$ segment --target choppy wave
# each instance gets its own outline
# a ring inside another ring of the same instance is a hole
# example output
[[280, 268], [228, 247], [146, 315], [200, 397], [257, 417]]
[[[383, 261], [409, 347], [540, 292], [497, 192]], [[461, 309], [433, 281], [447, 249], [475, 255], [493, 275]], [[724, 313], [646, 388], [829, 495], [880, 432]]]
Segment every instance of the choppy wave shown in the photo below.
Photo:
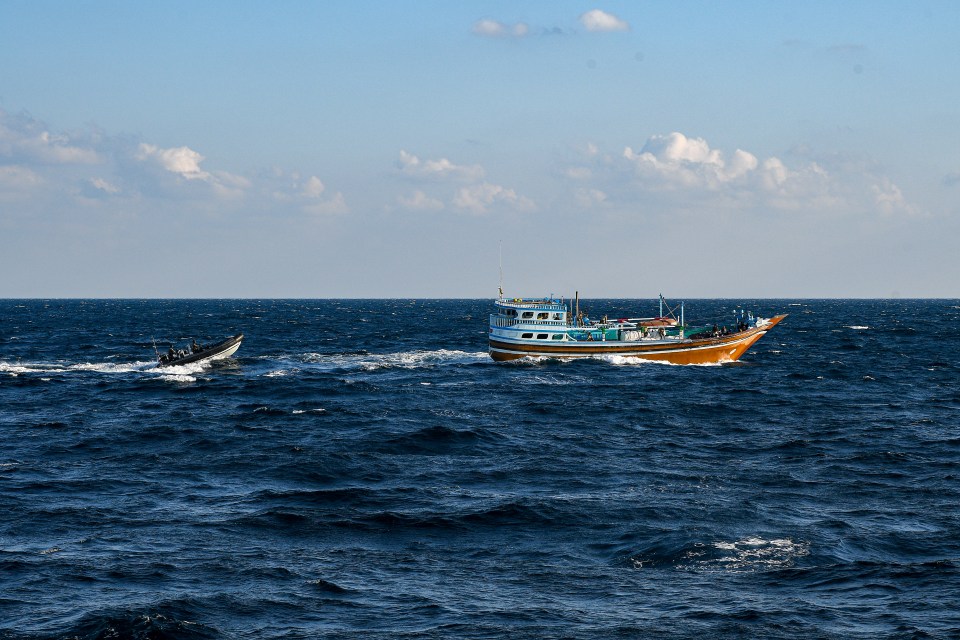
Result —
[[303, 362], [320, 370], [361, 370], [369, 372], [391, 368], [408, 369], [455, 365], [466, 365], [491, 361], [487, 352], [470, 352], [455, 350], [440, 349], [438, 350], [417, 350], [389, 353], [337, 354], [305, 353], [300, 357]]
[[[0, 338], [0, 638], [469, 637], [485, 638], [748, 637], [779, 638], [953, 637], [960, 628], [960, 484], [957, 311], [937, 301], [759, 301], [749, 307], [765, 316], [791, 305], [803, 305], [734, 366], [685, 367], [618, 357], [562, 361], [545, 358], [496, 363], [486, 354], [486, 301], [222, 301], [0, 301], [0, 313], [18, 339]], [[248, 337], [234, 359], [158, 370], [152, 361], [152, 337], [215, 336], [241, 331]], [[735, 304], [720, 300], [687, 305], [699, 316], [728, 317]]]
[[89, 362], [77, 363], [49, 362], [21, 362], [13, 363], [0, 361], [0, 373], [21, 374], [86, 372], [112, 374], [138, 372], [153, 366], [154, 362], [148, 361], [125, 363], [93, 363]]
[[660, 365], [680, 367], [715, 367], [722, 366], [726, 363], [710, 363], [687, 365], [680, 365], [669, 362], [657, 360], [650, 360], [642, 358], [628, 356], [614, 355], [599, 355], [591, 358], [602, 361], [615, 366], [632, 366], [655, 365]]

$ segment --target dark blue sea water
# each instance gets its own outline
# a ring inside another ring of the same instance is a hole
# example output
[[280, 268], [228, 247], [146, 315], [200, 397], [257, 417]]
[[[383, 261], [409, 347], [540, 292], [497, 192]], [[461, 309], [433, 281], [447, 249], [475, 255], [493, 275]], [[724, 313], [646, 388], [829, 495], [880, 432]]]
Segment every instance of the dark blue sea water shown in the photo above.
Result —
[[[488, 300], [268, 300], [264, 301], [0, 300], [0, 638], [960, 638], [960, 312], [957, 301], [746, 301], [759, 314], [791, 313], [735, 365], [692, 367], [607, 360], [494, 364], [486, 354]], [[241, 331], [247, 338], [235, 358], [210, 365], [154, 370], [152, 338], [185, 346], [192, 337], [210, 342]], [[734, 301], [687, 301], [687, 317], [711, 323], [733, 318]], [[655, 312], [651, 301], [602, 301], [588, 308], [612, 316]]]

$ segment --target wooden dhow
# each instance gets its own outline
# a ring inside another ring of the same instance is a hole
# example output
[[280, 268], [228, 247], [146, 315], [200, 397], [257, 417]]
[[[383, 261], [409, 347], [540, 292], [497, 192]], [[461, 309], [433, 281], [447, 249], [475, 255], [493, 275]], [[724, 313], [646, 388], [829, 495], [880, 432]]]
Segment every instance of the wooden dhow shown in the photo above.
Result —
[[685, 324], [683, 305], [679, 306], [679, 318], [667, 305], [667, 314], [663, 310], [666, 301], [660, 297], [661, 312], [658, 317], [591, 320], [580, 312], [578, 295], [572, 309], [563, 299], [547, 298], [501, 298], [495, 301], [497, 312], [490, 315], [489, 338], [489, 353], [495, 361], [509, 361], [526, 357], [573, 358], [616, 356], [688, 365], [715, 364], [736, 361], [769, 330], [785, 318], [786, 314], [761, 319], [741, 310], [736, 311], [733, 330], [715, 325], [694, 327]]

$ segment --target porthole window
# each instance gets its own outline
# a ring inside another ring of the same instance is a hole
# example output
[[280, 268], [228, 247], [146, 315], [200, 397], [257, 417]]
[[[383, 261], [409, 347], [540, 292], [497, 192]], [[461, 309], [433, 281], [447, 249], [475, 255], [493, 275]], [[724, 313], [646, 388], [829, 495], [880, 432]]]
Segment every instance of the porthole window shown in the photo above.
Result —
[[564, 334], [553, 334], [552, 337], [553, 340], [563, 340], [564, 336]]
[[531, 333], [523, 333], [521, 336], [521, 338], [526, 339], [531, 339], [533, 338], [533, 334]]
[[537, 339], [544, 340], [548, 338], [548, 334], [544, 333], [542, 333], [537, 335]]
[[523, 312], [522, 317], [522, 319], [532, 319], [533, 317], [533, 312], [527, 311], [528, 312]]

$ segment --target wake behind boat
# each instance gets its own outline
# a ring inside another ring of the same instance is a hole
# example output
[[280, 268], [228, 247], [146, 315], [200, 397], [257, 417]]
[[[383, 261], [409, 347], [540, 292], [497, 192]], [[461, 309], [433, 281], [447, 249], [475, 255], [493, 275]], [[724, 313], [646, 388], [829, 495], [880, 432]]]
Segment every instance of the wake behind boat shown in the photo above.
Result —
[[550, 357], [564, 359], [613, 355], [680, 364], [713, 364], [737, 360], [770, 329], [785, 318], [786, 314], [765, 318], [754, 317], [752, 313], [737, 311], [733, 329], [715, 326], [686, 326], [681, 304], [678, 318], [671, 309], [666, 316], [663, 311], [664, 300], [661, 295], [661, 311], [658, 317], [591, 320], [579, 311], [579, 297], [573, 310], [563, 301], [551, 297], [538, 299], [522, 298], [505, 299], [501, 296], [495, 303], [498, 312], [490, 315], [489, 336], [489, 354], [495, 361], [507, 361], [527, 357]]
[[194, 340], [189, 351], [185, 350], [176, 350], [171, 346], [166, 354], [158, 354], [158, 367], [178, 366], [192, 363], [217, 360], [231, 357], [239, 348], [243, 338], [243, 334], [237, 334], [212, 345], [200, 345]]

